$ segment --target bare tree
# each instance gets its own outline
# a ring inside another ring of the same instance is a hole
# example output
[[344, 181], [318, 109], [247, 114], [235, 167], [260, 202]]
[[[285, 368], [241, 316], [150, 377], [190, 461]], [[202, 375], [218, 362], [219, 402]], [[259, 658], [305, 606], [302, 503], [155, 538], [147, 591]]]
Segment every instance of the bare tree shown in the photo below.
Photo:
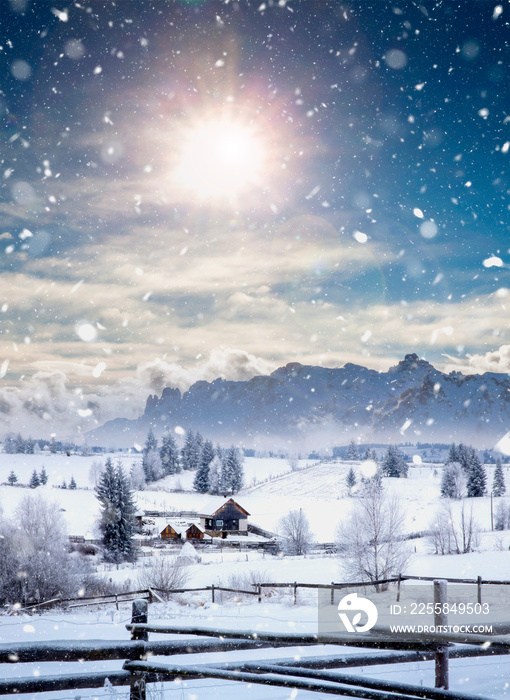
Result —
[[153, 588], [163, 592], [184, 587], [189, 579], [189, 571], [187, 566], [175, 556], [160, 556], [158, 557], [152, 557], [150, 563], [144, 563], [139, 571], [137, 579], [137, 585], [142, 589]]
[[307, 553], [313, 544], [314, 538], [310, 528], [309, 522], [306, 516], [301, 509], [291, 511], [281, 518], [279, 522], [279, 530], [281, 534], [282, 545], [285, 552], [292, 555], [302, 555]]
[[463, 501], [459, 514], [455, 512], [450, 501], [442, 503], [430, 528], [430, 540], [435, 552], [441, 555], [455, 553], [459, 554], [471, 552], [478, 543], [479, 537], [479, 527], [473, 516], [472, 505], [468, 512]]
[[19, 503], [12, 522], [2, 524], [3, 556], [8, 557], [10, 574], [6, 570], [1, 576], [10, 576], [7, 597], [8, 602], [34, 603], [60, 595], [67, 597], [75, 594], [88, 576], [86, 568], [78, 556], [70, 554], [64, 519], [57, 505], [38, 496], [26, 496]]
[[342, 557], [341, 566], [343, 574], [352, 580], [373, 582], [393, 577], [405, 571], [410, 558], [410, 550], [408, 544], [404, 539], [404, 514], [396, 496], [388, 496], [373, 484], [365, 493], [363, 497], [354, 502], [351, 517], [345, 522], [340, 523], [337, 529], [337, 544]]

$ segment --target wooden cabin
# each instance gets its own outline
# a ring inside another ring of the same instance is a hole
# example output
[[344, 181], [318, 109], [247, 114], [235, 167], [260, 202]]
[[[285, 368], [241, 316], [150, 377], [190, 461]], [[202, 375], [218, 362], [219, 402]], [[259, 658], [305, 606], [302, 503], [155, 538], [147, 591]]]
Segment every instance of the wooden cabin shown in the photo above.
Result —
[[162, 540], [174, 540], [179, 539], [196, 540], [200, 540], [204, 539], [205, 531], [197, 523], [186, 521], [172, 521], [167, 523], [163, 530], [159, 533]]
[[192, 523], [185, 532], [186, 539], [196, 539], [200, 540], [204, 539], [205, 532], [199, 526], [194, 523]]
[[226, 538], [228, 534], [243, 535], [248, 535], [248, 523], [247, 519], [250, 514], [235, 501], [231, 498], [211, 515], [200, 515], [200, 525], [205, 531], [205, 533], [213, 537], [219, 537]]
[[160, 536], [162, 540], [181, 539], [181, 533], [176, 531], [170, 524], [167, 524], [165, 528], [161, 531]]

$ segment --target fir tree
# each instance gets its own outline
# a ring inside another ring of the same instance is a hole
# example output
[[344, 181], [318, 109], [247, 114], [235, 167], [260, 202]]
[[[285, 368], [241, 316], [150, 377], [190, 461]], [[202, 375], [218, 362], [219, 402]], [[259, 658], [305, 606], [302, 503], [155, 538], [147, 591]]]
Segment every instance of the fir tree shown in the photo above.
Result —
[[215, 495], [219, 494], [221, 490], [222, 463], [221, 459], [216, 452], [215, 456], [209, 466], [208, 473], [208, 492]]
[[100, 477], [98, 485], [95, 490], [101, 511], [99, 526], [101, 532], [103, 545], [105, 549], [106, 557], [112, 560], [118, 560], [119, 553], [118, 530], [119, 513], [117, 507], [117, 483], [115, 471], [112, 460], [108, 457], [106, 461], [104, 470]]
[[200, 454], [199, 447], [200, 441], [197, 445], [197, 439], [192, 431], [188, 431], [186, 435], [185, 442], [181, 452], [182, 466], [184, 470], [193, 470], [199, 467]]
[[9, 473], [7, 481], [8, 481], [8, 484], [12, 486], [17, 483], [18, 479], [16, 475], [12, 469], [10, 473]]
[[384, 458], [381, 467], [382, 475], [389, 477], [407, 477], [408, 470], [408, 466], [400, 454], [396, 446], [390, 445]]
[[353, 468], [351, 467], [348, 472], [346, 478], [346, 484], [349, 490], [350, 493], [352, 489], [355, 485], [356, 485], [357, 481], [355, 473]]
[[469, 471], [470, 467], [470, 454], [473, 449], [468, 447], [461, 443], [460, 443], [457, 449], [457, 457], [458, 457], [457, 461], [460, 463], [462, 468], [467, 475]]
[[48, 476], [44, 465], [43, 465], [39, 474], [39, 479], [41, 484], [45, 486], [48, 481]]
[[487, 479], [485, 470], [474, 449], [471, 449], [469, 453], [467, 484], [467, 497], [480, 497], [485, 495], [486, 489], [486, 481]]
[[345, 458], [346, 460], [350, 461], [359, 460], [359, 453], [357, 445], [354, 439], [352, 439], [349, 444], [346, 451]]
[[26, 450], [25, 446], [25, 442], [21, 434], [19, 433], [18, 433], [15, 439], [15, 452], [19, 454], [23, 454]]
[[163, 436], [159, 455], [162, 467], [163, 473], [167, 475], [178, 473], [181, 469], [179, 459], [179, 451], [174, 437], [169, 433]]
[[122, 558], [132, 560], [135, 554], [135, 546], [134, 542], [136, 505], [134, 499], [134, 495], [127, 478], [123, 471], [122, 464], [118, 461], [115, 471], [117, 486], [117, 507], [119, 512], [118, 535], [118, 548]]
[[504, 476], [502, 465], [500, 459], [497, 459], [496, 466], [494, 472], [493, 482], [492, 489], [492, 493], [495, 497], [499, 497], [503, 496], [506, 491]]
[[209, 490], [209, 467], [214, 458], [215, 454], [213, 445], [210, 440], [206, 440], [203, 446], [199, 466], [196, 472], [193, 484], [193, 488], [200, 493], [207, 493]]
[[378, 458], [375, 449], [371, 449], [367, 447], [364, 453], [363, 458], [364, 461], [372, 461], [376, 463], [377, 465], [378, 461]]
[[114, 467], [109, 457], [105, 462], [105, 467], [96, 490], [96, 496], [99, 500], [101, 512], [99, 525], [101, 532], [106, 558], [117, 563], [126, 559], [131, 558], [134, 553], [134, 545], [133, 541], [135, 506], [131, 488], [120, 463]]
[[54, 436], [52, 436], [49, 445], [49, 450], [51, 454], [56, 454], [58, 451], [58, 446]]
[[62, 489], [67, 489], [67, 484], [65, 480], [64, 479], [60, 487]]
[[221, 484], [221, 490], [225, 493], [230, 492], [233, 494], [239, 491], [242, 487], [244, 474], [242, 464], [242, 460], [238, 449], [232, 445], [225, 454], [222, 461]]
[[453, 443], [452, 443], [449, 449], [449, 451], [445, 464], [456, 462], [459, 462], [459, 455], [458, 450], [455, 444]]
[[161, 478], [161, 463], [158, 448], [158, 443], [151, 428], [146, 439], [143, 451], [142, 464], [146, 482], [151, 482]]
[[69, 489], [71, 489], [75, 490], [77, 487], [76, 480], [75, 482], [74, 476], [72, 476], [69, 485]]
[[34, 469], [29, 481], [29, 484], [30, 488], [37, 488], [40, 484], [39, 476], [38, 475], [35, 469]]
[[447, 462], [444, 466], [440, 489], [440, 493], [443, 498], [460, 499], [462, 498], [464, 478], [462, 468], [458, 462]]
[[16, 444], [14, 436], [12, 434], [8, 434], [5, 439], [3, 443], [3, 452], [7, 454], [15, 454], [16, 452]]

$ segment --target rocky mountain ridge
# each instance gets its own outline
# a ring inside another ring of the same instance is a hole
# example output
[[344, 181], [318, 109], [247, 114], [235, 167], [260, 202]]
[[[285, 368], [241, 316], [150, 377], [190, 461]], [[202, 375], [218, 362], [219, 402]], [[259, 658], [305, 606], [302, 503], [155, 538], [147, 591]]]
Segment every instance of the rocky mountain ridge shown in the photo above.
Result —
[[138, 420], [115, 419], [88, 434], [90, 444], [129, 446], [143, 441], [150, 427], [158, 434], [178, 427], [200, 431], [203, 435], [224, 443], [234, 442], [247, 447], [293, 446], [306, 448], [344, 444], [353, 438], [365, 442], [438, 442], [464, 441], [477, 446], [492, 447], [510, 428], [510, 376], [505, 374], [464, 375], [458, 372], [444, 374], [413, 353], [384, 373], [350, 363], [340, 368], [328, 368], [290, 363], [268, 375], [254, 377], [246, 381], [230, 381], [219, 378], [212, 382], [198, 381], [182, 394], [178, 389], [165, 388], [161, 396], [149, 396], [143, 413]]

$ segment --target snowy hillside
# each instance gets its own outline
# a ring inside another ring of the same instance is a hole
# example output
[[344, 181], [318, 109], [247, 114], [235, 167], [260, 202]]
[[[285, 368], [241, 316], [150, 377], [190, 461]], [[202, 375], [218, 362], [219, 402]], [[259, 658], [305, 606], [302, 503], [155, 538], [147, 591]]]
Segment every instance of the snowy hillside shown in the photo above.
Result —
[[[352, 466], [358, 479], [372, 475], [373, 463], [335, 460], [318, 463], [301, 459], [295, 472], [286, 459], [265, 458], [246, 458], [244, 465], [246, 486], [234, 497], [250, 514], [250, 522], [276, 533], [282, 516], [292, 510], [301, 508], [309, 520], [313, 532], [318, 542], [333, 542], [338, 523], [347, 519], [356, 499], [349, 496], [346, 479], [349, 470]], [[59, 504], [68, 523], [69, 533], [75, 535], [91, 535], [98, 512], [98, 506], [93, 487], [94, 467], [103, 465], [107, 456], [12, 455], [0, 454], [0, 503], [5, 516], [11, 516], [20, 500], [28, 493], [40, 494]], [[400, 498], [406, 514], [406, 528], [409, 533], [417, 533], [428, 529], [440, 502], [440, 485], [442, 465], [422, 464], [411, 464], [408, 479], [384, 478], [384, 487], [387, 493], [396, 493]], [[145, 490], [136, 492], [136, 500], [140, 509], [158, 510], [169, 513], [180, 511], [212, 512], [224, 502], [223, 497], [197, 493], [192, 490], [194, 471], [187, 471], [158, 480]], [[16, 473], [19, 484], [27, 484], [33, 471], [39, 472], [44, 464], [49, 483], [34, 490], [6, 484], [10, 470]], [[490, 529], [490, 497], [468, 499], [467, 503], [473, 507], [474, 514], [482, 529]], [[116, 453], [111, 455], [113, 461], [120, 460], [126, 470], [142, 456]], [[60, 488], [64, 480], [68, 484], [73, 476], [78, 488], [74, 490]], [[492, 484], [493, 466], [486, 465], [488, 484]], [[510, 483], [509, 467], [505, 467], [505, 479]], [[454, 509], [460, 508], [460, 503], [454, 502]]]

